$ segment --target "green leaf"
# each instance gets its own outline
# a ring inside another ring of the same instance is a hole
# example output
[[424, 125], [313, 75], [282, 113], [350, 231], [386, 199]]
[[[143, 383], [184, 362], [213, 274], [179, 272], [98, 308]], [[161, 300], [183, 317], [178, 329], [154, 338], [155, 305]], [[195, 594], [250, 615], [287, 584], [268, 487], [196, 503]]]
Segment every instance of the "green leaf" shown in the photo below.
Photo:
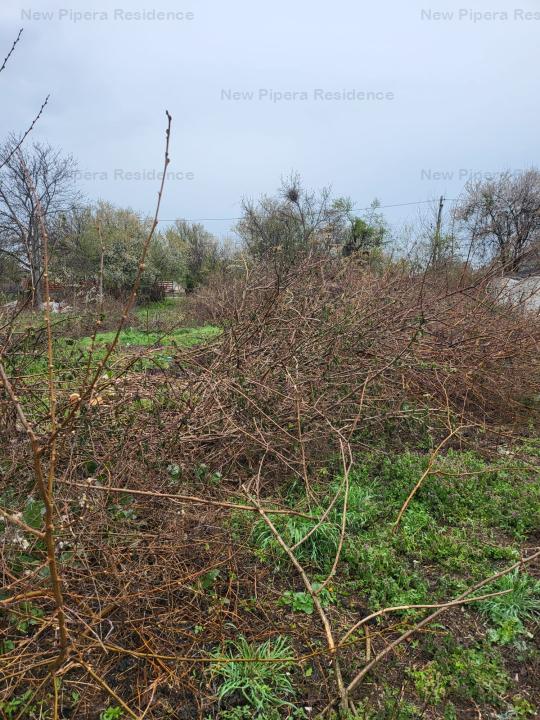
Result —
[[41, 527], [45, 510], [44, 504], [41, 500], [37, 500], [30, 498], [27, 502], [22, 514], [24, 522], [31, 527], [37, 529]]
[[215, 569], [208, 572], [200, 578], [200, 585], [203, 590], [210, 590], [213, 586], [220, 574], [220, 570]]

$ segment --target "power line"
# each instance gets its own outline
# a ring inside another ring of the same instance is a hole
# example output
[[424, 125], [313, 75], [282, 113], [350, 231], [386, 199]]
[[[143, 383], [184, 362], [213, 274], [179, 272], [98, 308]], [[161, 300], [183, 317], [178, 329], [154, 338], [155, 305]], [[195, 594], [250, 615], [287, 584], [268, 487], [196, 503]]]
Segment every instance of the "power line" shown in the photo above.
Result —
[[[409, 206], [424, 204], [436, 202], [433, 198], [428, 200], [424, 200], [400, 203], [384, 205], [380, 205], [376, 207], [369, 206], [365, 207], [355, 207], [351, 209], [354, 211], [366, 211]], [[181, 220], [187, 222], [213, 222], [238, 221], [243, 219], [243, 215], [238, 217], [206, 218], [187, 218], [181, 217], [170, 219], [160, 218], [160, 222], [174, 222], [177, 220]], [[456, 202], [459, 200], [455, 198], [445, 198], [446, 201], [452, 202]]]

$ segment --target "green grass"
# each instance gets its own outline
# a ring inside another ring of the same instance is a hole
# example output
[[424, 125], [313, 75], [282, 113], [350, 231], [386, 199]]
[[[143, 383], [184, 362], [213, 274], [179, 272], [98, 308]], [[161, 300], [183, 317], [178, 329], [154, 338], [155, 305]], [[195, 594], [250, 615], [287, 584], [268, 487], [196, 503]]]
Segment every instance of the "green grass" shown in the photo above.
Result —
[[[404, 502], [426, 467], [426, 455], [407, 452], [389, 457], [375, 454], [360, 457], [351, 473], [346, 536], [337, 591], [343, 595], [360, 596], [371, 610], [394, 605], [419, 604], [454, 596], [470, 585], [518, 559], [521, 541], [540, 528], [540, 488], [533, 469], [506, 456], [489, 465], [474, 453], [450, 451], [435, 464], [436, 472], [428, 477], [406, 511], [398, 529], [394, 532], [394, 523]], [[343, 502], [342, 496], [325, 521], [296, 551], [297, 558], [317, 578], [331, 568], [339, 542], [341, 514]], [[280, 574], [290, 562], [263, 521], [258, 521], [251, 530], [250, 539], [256, 553], [263, 562], [271, 560]], [[317, 520], [281, 516], [274, 521], [289, 546], [299, 542], [317, 524]], [[321, 503], [310, 510], [315, 518], [319, 518], [341, 483], [340, 477], [321, 488]], [[283, 501], [298, 509], [309, 510], [307, 503], [293, 493]]]
[[[520, 559], [522, 543], [540, 531], [540, 487], [536, 468], [528, 463], [538, 457], [538, 445], [532, 441], [518, 453], [502, 453], [489, 462], [472, 452], [449, 451], [439, 459], [408, 507], [397, 530], [393, 527], [400, 509], [427, 466], [427, 455], [413, 452], [385, 454], [375, 452], [358, 457], [350, 476], [347, 528], [339, 570], [332, 584], [333, 613], [350, 607], [351, 601], [361, 604], [363, 613], [391, 606], [428, 603], [451, 599], [475, 582], [484, 579]], [[455, 720], [463, 707], [477, 706], [493, 718], [531, 718], [535, 712], [527, 697], [513, 694], [515, 684], [505, 665], [504, 655], [535, 652], [530, 640], [540, 617], [540, 582], [525, 572], [515, 572], [484, 588], [481, 592], [510, 592], [464, 608], [462, 618], [480, 630], [478, 636], [467, 630], [467, 642], [461, 645], [443, 624], [433, 628], [434, 633], [418, 637], [411, 646], [420, 650], [421, 661], [404, 660], [414, 702], [410, 702], [379, 683], [379, 697], [360, 703], [355, 720], [379, 720], [426, 717], [426, 706], [433, 708], [434, 717]], [[310, 509], [295, 485], [283, 491], [282, 503], [314, 514], [314, 520], [292, 517], [277, 517], [274, 522], [287, 542], [294, 545], [314, 527], [343, 481], [328, 471], [315, 489], [320, 502]], [[326, 520], [295, 553], [313, 579], [321, 579], [331, 568], [338, 545], [343, 497], [339, 498]], [[261, 520], [253, 524], [249, 539], [259, 560], [275, 567], [275, 583], [279, 588], [291, 563]], [[286, 605], [295, 612], [309, 615], [312, 609], [304, 594], [284, 587], [277, 605]], [[406, 625], [423, 615], [423, 611], [409, 610], [392, 614], [392, 621]], [[237, 530], [253, 522], [246, 516], [234, 520]], [[521, 454], [528, 462], [516, 459]]]
[[[145, 348], [155, 345], [159, 347], [164, 346], [190, 347], [215, 338], [220, 332], [219, 328], [209, 325], [195, 328], [180, 328], [170, 333], [148, 332], [143, 330], [130, 328], [121, 332], [118, 343], [120, 348]], [[115, 331], [96, 333], [95, 348], [102, 348], [114, 341]], [[92, 343], [92, 337], [86, 337], [74, 342], [74, 345], [83, 350], [89, 350]]]
[[516, 571], [502, 578], [486, 588], [486, 592], [505, 592], [506, 594], [487, 599], [479, 605], [479, 610], [490, 620], [493, 627], [490, 629], [489, 636], [492, 641], [503, 645], [508, 644], [521, 636], [531, 636], [526, 630], [526, 625], [537, 622], [540, 617], [540, 582], [526, 573]]
[[252, 717], [261, 720], [267, 720], [270, 713], [277, 708], [286, 706], [293, 707], [290, 700], [295, 694], [290, 675], [295, 664], [292, 659], [294, 652], [288, 639], [281, 636], [257, 645], [251, 644], [241, 635], [236, 641], [230, 641], [222, 648], [217, 649], [213, 654], [214, 661], [209, 669], [212, 677], [218, 681], [217, 696], [222, 701], [226, 700], [241, 708], [247, 706], [251, 709]]
[[177, 322], [182, 310], [185, 301], [182, 296], [177, 298], [166, 298], [160, 301], [151, 302], [137, 306], [135, 310], [135, 316], [138, 322], [145, 327], [156, 324]]
[[[165, 368], [169, 365], [173, 354], [176, 349], [188, 348], [212, 340], [220, 334], [220, 328], [208, 325], [194, 328], [180, 328], [168, 333], [148, 332], [139, 329], [129, 328], [120, 333], [117, 346], [111, 357], [111, 362], [116, 361], [123, 356], [128, 356], [135, 352], [155, 348], [150, 357], [141, 359], [134, 369], [142, 369], [154, 366]], [[91, 335], [80, 338], [60, 337], [54, 338], [55, 371], [65, 380], [74, 379], [81, 370], [87, 366], [93, 341]], [[104, 358], [108, 345], [113, 342], [116, 331], [96, 333], [91, 360], [94, 365]], [[16, 372], [29, 376], [40, 376], [46, 373], [47, 365], [46, 354], [42, 353], [28, 361], [27, 358], [23, 368], [18, 367]]]
[[467, 648], [457, 644], [455, 640], [448, 636], [439, 641], [433, 655], [433, 659], [426, 663], [422, 667], [409, 670], [408, 675], [413, 681], [419, 695], [428, 705], [437, 706], [446, 701], [473, 701], [477, 703], [488, 703], [497, 707], [503, 705], [503, 697], [511, 683], [498, 650], [488, 645], [479, 645]]

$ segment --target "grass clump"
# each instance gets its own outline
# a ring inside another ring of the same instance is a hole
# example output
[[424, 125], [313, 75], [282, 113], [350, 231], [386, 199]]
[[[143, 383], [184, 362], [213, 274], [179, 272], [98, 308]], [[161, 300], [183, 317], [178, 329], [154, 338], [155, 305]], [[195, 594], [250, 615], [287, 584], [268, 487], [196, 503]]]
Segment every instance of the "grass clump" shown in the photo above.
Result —
[[[321, 493], [323, 503], [310, 509], [305, 501], [289, 500], [289, 504], [312, 515], [313, 519], [294, 516], [276, 518], [274, 522], [281, 535], [291, 548], [300, 543], [294, 552], [299, 561], [314, 570], [321, 572], [329, 572], [339, 545], [344, 500], [343, 495], [343, 479], [339, 477]], [[351, 474], [347, 508], [347, 534], [353, 536], [359, 533], [371, 523], [379, 513], [378, 503], [371, 487], [362, 485]], [[265, 522], [261, 520], [254, 525], [251, 535], [251, 542], [263, 559], [269, 555], [275, 558], [281, 566], [289, 562], [284, 552]], [[321, 524], [320, 519], [324, 516], [330, 501], [341, 489], [341, 494]]]
[[491, 639], [502, 644], [507, 644], [521, 635], [527, 634], [525, 623], [530, 621], [537, 622], [540, 617], [540, 581], [536, 580], [526, 573], [521, 573], [517, 570], [512, 573], [504, 576], [487, 588], [487, 592], [505, 592], [505, 594], [490, 598], [480, 603], [479, 609], [495, 626], [490, 632]]
[[[322, 572], [330, 567], [338, 547], [340, 534], [339, 524], [330, 520], [321, 524], [297, 549], [295, 553], [301, 563]], [[323, 512], [322, 508], [315, 508], [313, 520], [294, 516], [279, 518], [276, 522], [276, 527], [287, 544], [293, 546], [307, 536], [315, 527], [318, 523], [317, 515]], [[275, 557], [280, 567], [289, 562], [285, 553], [264, 521], [261, 520], [255, 524], [251, 536], [251, 541], [256, 548], [261, 559], [268, 557]]]
[[288, 639], [281, 636], [257, 645], [251, 643], [241, 635], [237, 640], [228, 642], [225, 647], [217, 650], [212, 655], [213, 661], [210, 668], [211, 675], [218, 683], [217, 695], [220, 701], [226, 700], [234, 702], [241, 708], [247, 704], [252, 713], [251, 717], [264, 720], [277, 708], [285, 706], [294, 707], [289, 699], [294, 696], [295, 692], [291, 681], [290, 674], [295, 664], [293, 658], [293, 650]]

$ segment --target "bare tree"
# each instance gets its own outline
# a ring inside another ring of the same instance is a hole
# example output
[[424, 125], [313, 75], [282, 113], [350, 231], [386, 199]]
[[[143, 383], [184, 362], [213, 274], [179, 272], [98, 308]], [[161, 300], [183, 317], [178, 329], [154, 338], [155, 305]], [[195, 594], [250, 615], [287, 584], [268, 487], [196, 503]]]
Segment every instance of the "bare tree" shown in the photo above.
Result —
[[535, 167], [525, 171], [513, 174], [507, 171], [494, 178], [473, 181], [467, 184], [464, 198], [456, 209], [456, 218], [470, 235], [470, 239], [477, 253], [484, 257], [492, 258], [499, 262], [505, 272], [515, 272], [521, 269], [538, 246], [540, 235], [540, 173]]
[[324, 188], [318, 193], [305, 190], [298, 175], [294, 174], [282, 182], [276, 197], [262, 196], [257, 203], [250, 200], [243, 200], [243, 216], [236, 229], [251, 255], [260, 258], [266, 257], [278, 251], [284, 259], [291, 259], [299, 252], [314, 246], [328, 250], [333, 245], [341, 243], [347, 216], [347, 208], [344, 203], [333, 201], [330, 188]]
[[[79, 199], [74, 186], [75, 163], [71, 156], [65, 156], [48, 145], [36, 143], [27, 151], [19, 147], [13, 152], [17, 142], [16, 138], [11, 138], [0, 151], [0, 162], [3, 166], [0, 172], [0, 252], [16, 260], [24, 270], [29, 273], [34, 305], [39, 306], [43, 301], [42, 275], [43, 269], [43, 248], [38, 226], [37, 198], [42, 209], [44, 220], [52, 227]], [[50, 250], [54, 251], [55, 237], [52, 233]], [[35, 189], [35, 196], [32, 191], [31, 183]]]

